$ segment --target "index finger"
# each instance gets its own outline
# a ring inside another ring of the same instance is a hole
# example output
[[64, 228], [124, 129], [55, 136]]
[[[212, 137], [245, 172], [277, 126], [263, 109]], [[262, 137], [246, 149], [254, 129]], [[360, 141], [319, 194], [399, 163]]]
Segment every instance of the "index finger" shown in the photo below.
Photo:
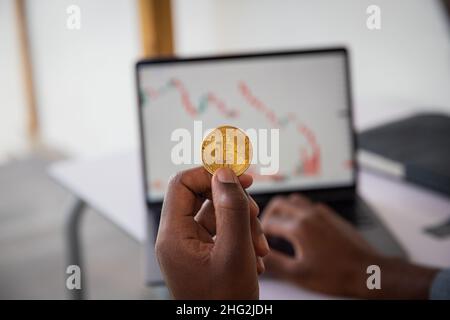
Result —
[[[178, 173], [170, 179], [164, 200], [163, 208], [163, 212], [168, 215], [189, 216], [195, 216], [198, 210], [205, 199], [211, 199], [211, 182], [212, 176], [202, 167], [198, 167], [186, 170]], [[243, 188], [247, 188], [252, 184], [253, 180], [251, 176], [243, 174], [238, 178]]]
[[297, 219], [301, 219], [308, 215], [310, 210], [310, 205], [303, 205], [295, 204], [286, 197], [277, 196], [272, 199], [267, 206], [264, 211], [262, 215], [262, 224], [264, 225], [269, 220], [273, 217], [282, 217], [286, 219], [292, 220]]

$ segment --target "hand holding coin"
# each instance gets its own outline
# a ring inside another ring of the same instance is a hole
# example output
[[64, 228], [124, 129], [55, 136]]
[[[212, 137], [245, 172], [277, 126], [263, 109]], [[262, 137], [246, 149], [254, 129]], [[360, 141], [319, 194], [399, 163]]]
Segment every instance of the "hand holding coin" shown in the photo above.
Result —
[[262, 259], [270, 250], [258, 218], [259, 209], [256, 203], [245, 191], [252, 183], [252, 176], [245, 174], [237, 177], [231, 169], [225, 168], [219, 169], [212, 177], [202, 166], [178, 173], [170, 181], [163, 205], [158, 234], [155, 247], [157, 258], [168, 287], [175, 299], [258, 299], [259, 295], [258, 275], [264, 271], [265, 267]]

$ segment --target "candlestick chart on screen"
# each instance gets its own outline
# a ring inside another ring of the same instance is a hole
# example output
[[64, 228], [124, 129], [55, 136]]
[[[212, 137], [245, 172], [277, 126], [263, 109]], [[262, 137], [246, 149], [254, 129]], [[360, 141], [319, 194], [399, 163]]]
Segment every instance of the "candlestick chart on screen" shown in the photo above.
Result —
[[[307, 124], [303, 122], [300, 116], [294, 112], [289, 112], [285, 114], [278, 114], [276, 108], [268, 105], [258, 97], [246, 81], [237, 81], [234, 87], [235, 93], [240, 97], [239, 104], [228, 103], [226, 98], [209, 89], [198, 95], [192, 95], [183, 81], [177, 78], [171, 78], [159, 87], [145, 86], [140, 91], [141, 104], [143, 108], [157, 108], [159, 99], [171, 95], [178, 103], [172, 108], [180, 108], [190, 118], [194, 120], [202, 120], [202, 117], [213, 112], [214, 116], [222, 118], [225, 124], [228, 119], [232, 121], [244, 116], [243, 111], [262, 116], [264, 123], [257, 124], [262, 128], [277, 128], [281, 131], [290, 129], [294, 136], [283, 137], [298, 142], [295, 148], [288, 150], [289, 156], [296, 159], [295, 166], [288, 168], [280, 167], [279, 174], [269, 175], [261, 175], [255, 166], [251, 166], [247, 172], [254, 176], [255, 181], [285, 181], [292, 178], [305, 176], [312, 177], [321, 175], [321, 149], [314, 132]], [[153, 181], [152, 186], [159, 189], [163, 187], [163, 181]], [[180, 110], [173, 110], [174, 114]]]

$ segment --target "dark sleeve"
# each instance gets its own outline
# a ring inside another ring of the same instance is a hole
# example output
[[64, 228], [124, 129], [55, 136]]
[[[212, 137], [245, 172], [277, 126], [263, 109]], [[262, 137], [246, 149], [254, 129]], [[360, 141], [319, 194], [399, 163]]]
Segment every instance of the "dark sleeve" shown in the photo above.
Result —
[[449, 269], [438, 272], [432, 283], [430, 294], [430, 299], [437, 300], [450, 300], [450, 269]]

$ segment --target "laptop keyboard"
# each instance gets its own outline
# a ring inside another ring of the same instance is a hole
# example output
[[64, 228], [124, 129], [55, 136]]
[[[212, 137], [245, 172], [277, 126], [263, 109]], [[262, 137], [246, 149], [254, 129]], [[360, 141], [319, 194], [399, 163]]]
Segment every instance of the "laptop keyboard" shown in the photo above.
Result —
[[337, 201], [326, 203], [335, 210], [341, 216], [349, 222], [354, 225], [360, 229], [371, 228], [374, 224], [373, 214], [370, 212], [370, 208], [359, 198], [357, 198], [353, 201]]

